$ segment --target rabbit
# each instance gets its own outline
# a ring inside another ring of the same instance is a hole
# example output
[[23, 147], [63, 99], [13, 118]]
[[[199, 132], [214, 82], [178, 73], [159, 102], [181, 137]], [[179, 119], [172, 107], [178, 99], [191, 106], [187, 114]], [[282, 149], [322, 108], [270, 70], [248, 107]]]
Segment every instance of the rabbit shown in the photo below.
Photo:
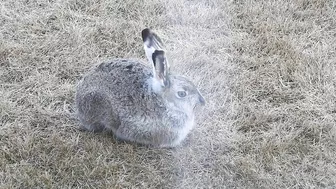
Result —
[[205, 106], [205, 100], [195, 85], [185, 77], [173, 74], [169, 70], [169, 66], [163, 46], [162, 42], [158, 36], [148, 28], [141, 31], [146, 55], [152, 67], [147, 66], [139, 60], [127, 59], [117, 59], [102, 63], [92, 68], [79, 82], [76, 88], [75, 102], [77, 109], [77, 115], [81, 124], [80, 128], [87, 131], [98, 132], [106, 130], [111, 132], [119, 139], [126, 141], [147, 145], [159, 147], [176, 147], [183, 141], [194, 126], [195, 112], [198, 106]]

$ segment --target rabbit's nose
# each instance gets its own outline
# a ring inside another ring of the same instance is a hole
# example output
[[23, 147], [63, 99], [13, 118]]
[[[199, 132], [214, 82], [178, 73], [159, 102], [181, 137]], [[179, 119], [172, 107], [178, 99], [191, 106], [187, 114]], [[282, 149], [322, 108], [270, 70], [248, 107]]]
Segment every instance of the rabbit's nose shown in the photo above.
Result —
[[206, 102], [202, 95], [200, 93], [199, 96], [199, 103], [203, 106], [204, 106]]

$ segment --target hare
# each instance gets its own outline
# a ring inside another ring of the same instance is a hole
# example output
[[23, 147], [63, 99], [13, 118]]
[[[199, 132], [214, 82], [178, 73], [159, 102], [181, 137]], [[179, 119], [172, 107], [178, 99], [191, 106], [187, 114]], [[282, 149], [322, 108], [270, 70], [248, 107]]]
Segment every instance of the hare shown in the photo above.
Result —
[[162, 147], [174, 147], [178, 145], [183, 141], [194, 126], [195, 111], [198, 105], [204, 105], [205, 101], [196, 86], [185, 77], [176, 75], [169, 72], [169, 65], [159, 37], [149, 29], [147, 28], [142, 31], [142, 37], [146, 55], [150, 64], [152, 64], [152, 69], [139, 61], [128, 59], [118, 59], [99, 64], [89, 71], [79, 82], [77, 86], [75, 100], [78, 118], [81, 123], [81, 129], [96, 132], [105, 130], [112, 131], [116, 137], [122, 140], [153, 146]]

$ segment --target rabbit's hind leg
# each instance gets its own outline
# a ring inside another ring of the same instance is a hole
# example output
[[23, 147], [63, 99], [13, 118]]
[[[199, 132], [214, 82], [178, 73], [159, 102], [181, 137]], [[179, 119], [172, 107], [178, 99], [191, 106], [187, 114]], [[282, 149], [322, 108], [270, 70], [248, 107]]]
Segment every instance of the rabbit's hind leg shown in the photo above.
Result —
[[101, 132], [105, 130], [106, 130], [104, 125], [100, 123], [86, 123], [83, 121], [81, 121], [81, 126], [80, 124], [79, 130], [83, 131], [96, 132]]
[[78, 117], [81, 123], [80, 129], [95, 132], [100, 132], [106, 130], [111, 130], [104, 124], [107, 124], [106, 121], [111, 111], [110, 102], [106, 95], [102, 94], [98, 91], [91, 91], [77, 98]]

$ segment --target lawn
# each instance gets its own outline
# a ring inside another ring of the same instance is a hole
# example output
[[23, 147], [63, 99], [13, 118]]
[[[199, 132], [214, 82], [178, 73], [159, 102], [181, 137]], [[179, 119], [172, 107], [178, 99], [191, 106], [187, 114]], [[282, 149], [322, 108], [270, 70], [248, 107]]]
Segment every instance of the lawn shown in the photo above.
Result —
[[[336, 188], [336, 3], [332, 0], [264, 0], [229, 1], [217, 0], [170, 0], [137, 1], [133, 0], [118, 1], [106, 0], [1, 0], [0, 5], [0, 188]], [[141, 38], [141, 30], [150, 26], [165, 43], [172, 70], [189, 78], [197, 85], [208, 103], [198, 114], [196, 127], [179, 147], [172, 149], [159, 149], [118, 141], [110, 133], [92, 133], [79, 130], [79, 123], [75, 115], [74, 103], [75, 87], [80, 78], [95, 64], [114, 58], [135, 58], [146, 61]]]

